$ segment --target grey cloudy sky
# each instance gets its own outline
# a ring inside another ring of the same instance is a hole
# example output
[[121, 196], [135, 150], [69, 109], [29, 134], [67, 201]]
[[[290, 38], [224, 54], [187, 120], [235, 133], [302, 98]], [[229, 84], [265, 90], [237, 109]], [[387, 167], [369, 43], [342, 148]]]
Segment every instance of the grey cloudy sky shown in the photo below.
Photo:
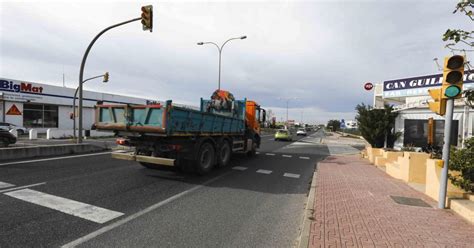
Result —
[[93, 48], [86, 64], [85, 77], [97, 75], [109, 70], [111, 76], [110, 83], [89, 82], [85, 89], [143, 97], [159, 100], [173, 99], [177, 103], [197, 105], [200, 97], [209, 97], [217, 87], [218, 52], [214, 46], [197, 46], [198, 41], [214, 41], [220, 43], [231, 37], [247, 35], [248, 39], [231, 41], [224, 47], [222, 66], [222, 88], [230, 91], [238, 98], [254, 99], [266, 108], [275, 111], [279, 120], [286, 117], [286, 101], [281, 98], [297, 97], [290, 104], [289, 118], [300, 121], [302, 113], [305, 122], [323, 123], [330, 119], [353, 119], [355, 105], [362, 102], [371, 103], [373, 93], [364, 91], [363, 82], [381, 82], [385, 80], [437, 73], [433, 58], [448, 55], [440, 36], [449, 28], [471, 29], [464, 15], [452, 14], [457, 0], [429, 1], [263, 1], [256, 2], [230, 1], [41, 1], [1, 1], [0, 77], [58, 85], [62, 85], [62, 72], [66, 73], [66, 86], [73, 87], [77, 86], [79, 67], [83, 53], [94, 36], [105, 27], [140, 15], [140, 6], [148, 4], [154, 5], [154, 29], [152, 33], [142, 31], [139, 21], [110, 31], [100, 38]]

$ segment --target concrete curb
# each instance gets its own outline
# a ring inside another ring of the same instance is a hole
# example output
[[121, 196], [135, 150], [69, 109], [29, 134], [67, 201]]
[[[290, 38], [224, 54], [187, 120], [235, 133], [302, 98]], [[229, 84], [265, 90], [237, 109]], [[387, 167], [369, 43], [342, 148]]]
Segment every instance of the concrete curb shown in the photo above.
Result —
[[312, 217], [314, 210], [315, 193], [316, 187], [316, 181], [318, 166], [319, 162], [316, 166], [315, 171], [314, 171], [307, 202], [305, 207], [302, 226], [303, 226], [299, 238], [298, 238], [296, 247], [299, 248], [305, 248], [309, 247], [310, 229], [311, 227]]
[[18, 147], [4, 148], [0, 149], [0, 161], [30, 158], [66, 155], [84, 153], [88, 153], [109, 150], [108, 148], [86, 143], [84, 144], [66, 144], [54, 145], [42, 146], [22, 147]]

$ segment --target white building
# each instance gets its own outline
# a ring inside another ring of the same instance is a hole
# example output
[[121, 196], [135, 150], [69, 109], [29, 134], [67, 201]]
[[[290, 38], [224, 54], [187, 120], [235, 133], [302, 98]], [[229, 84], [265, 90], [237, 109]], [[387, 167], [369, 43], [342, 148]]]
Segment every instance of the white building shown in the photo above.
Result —
[[[64, 130], [73, 130], [73, 121], [70, 117], [73, 112], [73, 98], [75, 89], [44, 84], [1, 78], [0, 79], [0, 121], [30, 128], [34, 128], [41, 132], [45, 132], [49, 128], [56, 128]], [[98, 101], [111, 104], [146, 104], [147, 100], [139, 98], [89, 91], [84, 91], [83, 111], [84, 121], [84, 129], [90, 129], [94, 121], [94, 106]], [[78, 99], [75, 104], [78, 105]]]
[[[377, 109], [383, 107], [383, 103], [394, 104], [395, 111], [399, 113], [395, 123], [395, 131], [403, 133], [394, 145], [397, 147], [412, 145], [418, 147], [422, 147], [427, 145], [428, 131], [428, 119], [433, 118], [435, 122], [435, 138], [434, 143], [441, 147], [443, 143], [444, 123], [444, 117], [438, 115], [432, 112], [428, 106], [428, 101], [432, 101], [427, 89], [438, 88], [442, 85], [442, 74], [431, 75], [400, 79], [386, 81], [381, 84], [376, 85], [374, 93], [374, 105]], [[474, 123], [474, 110], [467, 106], [461, 98], [455, 101], [452, 142], [453, 145], [461, 146], [463, 140], [473, 135]], [[465, 71], [463, 89], [474, 89], [474, 70]]]

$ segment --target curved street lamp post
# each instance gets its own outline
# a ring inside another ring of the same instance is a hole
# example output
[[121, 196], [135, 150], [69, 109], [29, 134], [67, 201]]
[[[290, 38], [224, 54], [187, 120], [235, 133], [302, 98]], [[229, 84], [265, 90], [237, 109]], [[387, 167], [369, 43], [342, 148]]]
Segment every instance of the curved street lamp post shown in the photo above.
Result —
[[198, 42], [197, 45], [199, 45], [210, 44], [215, 45], [219, 52], [219, 64], [218, 81], [218, 88], [220, 91], [221, 75], [221, 60], [222, 50], [226, 43], [227, 43], [232, 40], [241, 39], [245, 39], [248, 37], [246, 36], [240, 36], [242, 37], [231, 38], [227, 40], [220, 46], [213, 42]]
[[[79, 90], [79, 87], [77, 87], [74, 94], [73, 101], [73, 138], [76, 139], [76, 102], [77, 94]], [[108, 80], [109, 75], [107, 71], [105, 74], [89, 78], [83, 81], [82, 84], [83, 84], [90, 80], [102, 77], [104, 78], [103, 82], [107, 84]]]

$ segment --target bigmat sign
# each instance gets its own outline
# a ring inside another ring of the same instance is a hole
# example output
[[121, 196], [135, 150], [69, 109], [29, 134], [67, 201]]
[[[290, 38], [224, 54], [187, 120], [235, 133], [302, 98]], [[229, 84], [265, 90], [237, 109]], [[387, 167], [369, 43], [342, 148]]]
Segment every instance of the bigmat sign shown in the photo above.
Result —
[[[436, 75], [431, 75], [416, 77], [393, 80], [386, 81], [385, 80], [383, 84], [384, 88], [383, 94], [384, 98], [394, 98], [412, 96], [420, 96], [429, 95], [428, 89], [435, 87], [440, 87], [443, 79], [441, 74], [434, 74]], [[464, 82], [463, 89], [474, 89], [474, 70], [469, 70], [464, 72]]]

